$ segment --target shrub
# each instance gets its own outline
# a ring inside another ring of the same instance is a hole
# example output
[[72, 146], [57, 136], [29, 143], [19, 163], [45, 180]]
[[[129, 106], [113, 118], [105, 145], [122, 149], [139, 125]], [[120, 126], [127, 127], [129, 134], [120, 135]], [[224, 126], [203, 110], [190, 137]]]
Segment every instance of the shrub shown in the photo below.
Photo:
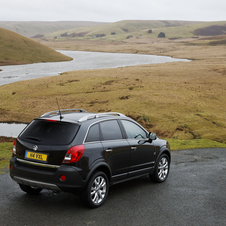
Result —
[[121, 29], [125, 32], [129, 32], [129, 30], [125, 28], [123, 28]]
[[130, 35], [125, 38], [127, 39], [132, 38], [134, 36]]
[[63, 37], [66, 37], [67, 36], [67, 32], [64, 33], [59, 36]]
[[165, 37], [165, 33], [161, 32], [160, 32], [158, 36], [160, 38], [164, 38]]
[[102, 33], [104, 34], [95, 34], [96, 37], [99, 38], [106, 36], [106, 34]]
[[149, 28], [148, 33], [152, 33], [152, 29], [150, 29]]

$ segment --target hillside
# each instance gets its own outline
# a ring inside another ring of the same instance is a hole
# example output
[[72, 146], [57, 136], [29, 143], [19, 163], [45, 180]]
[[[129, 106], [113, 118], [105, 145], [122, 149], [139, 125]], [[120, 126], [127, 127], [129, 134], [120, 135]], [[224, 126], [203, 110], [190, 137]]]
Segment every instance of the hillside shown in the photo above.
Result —
[[42, 22], [6, 22], [0, 21], [0, 27], [10, 30], [27, 37], [36, 38], [44, 40], [51, 40], [58, 41], [71, 39], [72, 40], [76, 39], [83, 40], [94, 40], [117, 41], [121, 41], [139, 37], [152, 38], [158, 38], [158, 35], [162, 32], [164, 33], [166, 38], [174, 39], [177, 38], [194, 38], [208, 36], [224, 35], [226, 32], [226, 22], [224, 21], [211, 22], [189, 21], [158, 20], [125, 20], [112, 23], [97, 22], [75, 21]]
[[127, 40], [131, 38], [137, 38], [141, 37], [152, 38], [158, 38], [158, 35], [162, 32], [164, 33], [166, 38], [174, 39], [177, 38], [195, 38], [205, 36], [210, 36], [221, 35], [226, 33], [226, 21], [213, 22], [175, 21], [144, 21], [140, 20], [135, 21], [131, 20], [129, 21], [122, 21], [95, 26], [83, 27], [77, 27], [77, 28], [61, 30], [53, 33], [46, 34], [43, 39], [58, 41], [70, 39], [96, 40], [115, 41], [120, 41]]
[[51, 33], [62, 30], [76, 28], [80, 27], [84, 27], [98, 25], [104, 24], [106, 23], [97, 22], [77, 21], [68, 21], [48, 22], [30, 21], [26, 22], [18, 21], [0, 21], [0, 28], [4, 28], [8, 30], [10, 30], [26, 37], [31, 37], [39, 35], [43, 36], [44, 34]]
[[64, 61], [71, 60], [71, 58], [63, 55], [57, 52], [52, 49], [34, 41], [10, 31], [0, 28], [0, 65], [24, 64], [32, 63], [45, 62], [49, 62]]
[[155, 21], [151, 20], [147, 21], [143, 20], [124, 20], [126, 21], [121, 21], [113, 23], [110, 23], [102, 25], [86, 27], [82, 27], [70, 29], [67, 29], [49, 34], [46, 34], [46, 37], [63, 38], [86, 38], [91, 39], [100, 38], [108, 40], [121, 40], [125, 39], [129, 36], [134, 36], [147, 35], [149, 30], [163, 29], [167, 28], [176, 27], [187, 26], [195, 24], [200, 22], [188, 21]]

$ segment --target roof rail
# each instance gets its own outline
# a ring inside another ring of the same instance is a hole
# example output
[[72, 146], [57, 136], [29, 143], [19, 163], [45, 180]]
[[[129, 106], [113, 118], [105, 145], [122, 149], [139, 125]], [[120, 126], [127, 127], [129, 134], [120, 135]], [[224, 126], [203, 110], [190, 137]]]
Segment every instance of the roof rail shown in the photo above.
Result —
[[61, 113], [64, 112], [88, 112], [83, 109], [63, 109], [61, 110], [60, 111], [59, 113], [59, 110], [48, 112], [42, 115], [41, 117], [53, 115], [52, 114], [60, 115], [60, 113], [61, 112]]
[[78, 120], [80, 122], [85, 121], [91, 119], [102, 117], [105, 117], [109, 115], [116, 116], [122, 116], [126, 117], [125, 115], [117, 112], [107, 112], [103, 113], [96, 113], [88, 115], [83, 117]]

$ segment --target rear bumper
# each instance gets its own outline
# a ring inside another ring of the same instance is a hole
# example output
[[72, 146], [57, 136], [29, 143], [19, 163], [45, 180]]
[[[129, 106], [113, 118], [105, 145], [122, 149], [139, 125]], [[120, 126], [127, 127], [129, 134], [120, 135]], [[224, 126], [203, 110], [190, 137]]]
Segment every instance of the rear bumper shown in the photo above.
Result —
[[[59, 191], [70, 192], [78, 195], [81, 194], [85, 187], [86, 183], [82, 178], [76, 167], [63, 165], [55, 168], [51, 168], [47, 167], [28, 164], [25, 162], [18, 161], [15, 157], [11, 157], [10, 162], [11, 167], [10, 171], [10, 175], [13, 180], [20, 184], [51, 190], [55, 191]], [[66, 176], [66, 180], [62, 181], [60, 178], [61, 174]]]
[[32, 180], [27, 179], [16, 176], [12, 177], [14, 181], [15, 181], [19, 184], [23, 184], [26, 185], [40, 188], [45, 189], [56, 191], [62, 191], [61, 189], [54, 184], [46, 183], [38, 181]]

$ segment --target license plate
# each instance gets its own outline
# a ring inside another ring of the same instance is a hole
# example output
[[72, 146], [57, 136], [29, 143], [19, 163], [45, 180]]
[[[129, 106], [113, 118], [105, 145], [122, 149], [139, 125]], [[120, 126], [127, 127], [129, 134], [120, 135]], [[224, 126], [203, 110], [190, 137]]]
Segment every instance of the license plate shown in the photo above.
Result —
[[36, 160], [44, 162], [47, 162], [47, 159], [48, 155], [47, 154], [43, 154], [29, 151], [26, 151], [25, 158], [28, 159]]

